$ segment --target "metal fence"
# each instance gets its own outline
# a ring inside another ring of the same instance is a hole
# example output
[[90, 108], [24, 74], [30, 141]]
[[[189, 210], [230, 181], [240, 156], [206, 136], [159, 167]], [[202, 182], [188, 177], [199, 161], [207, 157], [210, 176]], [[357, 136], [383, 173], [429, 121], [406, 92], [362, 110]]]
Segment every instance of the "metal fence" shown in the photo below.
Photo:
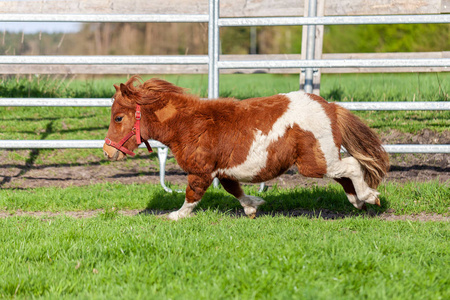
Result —
[[[162, 56], [18, 56], [0, 55], [0, 64], [43, 64], [48, 65], [59, 64], [82, 65], [104, 64], [117, 65], [139, 65], [208, 64], [208, 98], [219, 98], [219, 73], [221, 69], [288, 68], [301, 68], [307, 71], [305, 89], [311, 92], [312, 75], [315, 68], [356, 67], [441, 67], [450, 68], [450, 58], [422, 59], [350, 59], [318, 60], [313, 57], [314, 50], [313, 45], [315, 30], [308, 30], [307, 60], [302, 60], [228, 61], [220, 59], [220, 43], [219, 28], [227, 26], [269, 26], [292, 25], [309, 25], [312, 29], [316, 25], [426, 23], [450, 23], [450, 15], [446, 15], [362, 16], [315, 17], [315, 0], [309, 0], [309, 17], [219, 18], [219, 0], [209, 0], [209, 15], [151, 15], [63, 14], [0, 14], [0, 22], [137, 22], [208, 22], [208, 55]], [[104, 140], [0, 140], [0, 148], [7, 149], [55, 148], [101, 148]], [[450, 102], [344, 102], [339, 104], [352, 110], [450, 110]], [[55, 99], [33, 98], [29, 99], [7, 98], [0, 98], [0, 106], [110, 106], [110, 99]], [[450, 153], [450, 145], [404, 145], [385, 145], [385, 149], [390, 153]], [[157, 148], [160, 161], [160, 182], [166, 191], [171, 191], [164, 183], [164, 169], [168, 148], [156, 141], [151, 141], [151, 146]]]

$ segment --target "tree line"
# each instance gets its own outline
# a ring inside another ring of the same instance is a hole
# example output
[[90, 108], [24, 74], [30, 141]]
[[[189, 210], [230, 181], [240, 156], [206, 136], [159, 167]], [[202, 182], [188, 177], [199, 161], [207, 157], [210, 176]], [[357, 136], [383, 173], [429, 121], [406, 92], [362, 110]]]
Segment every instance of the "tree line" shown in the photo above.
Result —
[[[5, 55], [165, 55], [206, 54], [208, 47], [208, 26], [204, 23], [92, 23], [84, 24], [79, 32], [66, 34], [58, 33], [52, 34], [42, 33], [30, 34], [3, 32], [0, 47], [0, 54]], [[323, 53], [395, 52], [450, 51], [450, 24], [400, 24], [396, 25], [345, 25], [325, 26]], [[252, 34], [250, 27], [231, 27], [221, 28], [220, 34], [221, 46], [221, 52], [225, 54], [245, 54], [249, 53], [270, 54], [281, 54], [300, 53], [302, 36], [302, 26], [276, 26], [274, 27], [256, 27]], [[253, 33], [254, 39], [250, 38]]]

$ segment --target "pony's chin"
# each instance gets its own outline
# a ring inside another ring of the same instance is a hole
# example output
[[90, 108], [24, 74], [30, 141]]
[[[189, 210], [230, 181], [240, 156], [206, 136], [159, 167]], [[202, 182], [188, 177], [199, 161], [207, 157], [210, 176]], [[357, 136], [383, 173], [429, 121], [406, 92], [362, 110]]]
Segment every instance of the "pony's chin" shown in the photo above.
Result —
[[126, 154], [125, 154], [122, 152], [118, 150], [117, 150], [114, 155], [111, 159], [113, 161], [118, 161], [125, 160], [127, 158]]
[[120, 161], [126, 159], [127, 155], [122, 152], [114, 148], [107, 145], [104, 145], [103, 149], [105, 158], [106, 158], [111, 161]]

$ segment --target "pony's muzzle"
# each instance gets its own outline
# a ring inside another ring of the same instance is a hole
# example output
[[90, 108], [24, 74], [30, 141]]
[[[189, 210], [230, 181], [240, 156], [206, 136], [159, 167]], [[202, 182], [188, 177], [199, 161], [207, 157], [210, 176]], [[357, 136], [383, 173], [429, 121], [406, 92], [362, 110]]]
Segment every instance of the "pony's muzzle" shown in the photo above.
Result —
[[122, 160], [126, 158], [126, 155], [120, 151], [113, 147], [108, 145], [105, 143], [103, 147], [103, 151], [105, 158], [111, 161], [117, 161]]

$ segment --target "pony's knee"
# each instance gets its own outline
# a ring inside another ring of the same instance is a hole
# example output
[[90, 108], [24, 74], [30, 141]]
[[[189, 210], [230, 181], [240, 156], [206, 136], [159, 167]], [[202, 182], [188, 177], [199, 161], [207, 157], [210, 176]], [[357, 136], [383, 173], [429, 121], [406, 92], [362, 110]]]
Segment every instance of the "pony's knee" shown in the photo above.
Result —
[[347, 197], [349, 201], [354, 207], [358, 209], [362, 209], [362, 206], [363, 208], [365, 202], [360, 200], [355, 194], [346, 194]]
[[351, 197], [348, 197], [348, 199], [353, 206], [358, 209], [362, 209], [365, 203], [366, 202], [360, 201], [357, 197], [353, 196], [349, 196]]
[[338, 178], [333, 178], [342, 185], [349, 201], [351, 203], [358, 209], [362, 209], [365, 203], [381, 205], [378, 197], [379, 193], [375, 190], [370, 188], [365, 182], [363, 178], [363, 174], [359, 175], [361, 176], [357, 176]]
[[381, 194], [377, 191], [371, 188], [367, 187], [367, 188], [363, 194], [360, 194], [359, 193], [358, 198], [366, 203], [380, 205], [379, 194]]

